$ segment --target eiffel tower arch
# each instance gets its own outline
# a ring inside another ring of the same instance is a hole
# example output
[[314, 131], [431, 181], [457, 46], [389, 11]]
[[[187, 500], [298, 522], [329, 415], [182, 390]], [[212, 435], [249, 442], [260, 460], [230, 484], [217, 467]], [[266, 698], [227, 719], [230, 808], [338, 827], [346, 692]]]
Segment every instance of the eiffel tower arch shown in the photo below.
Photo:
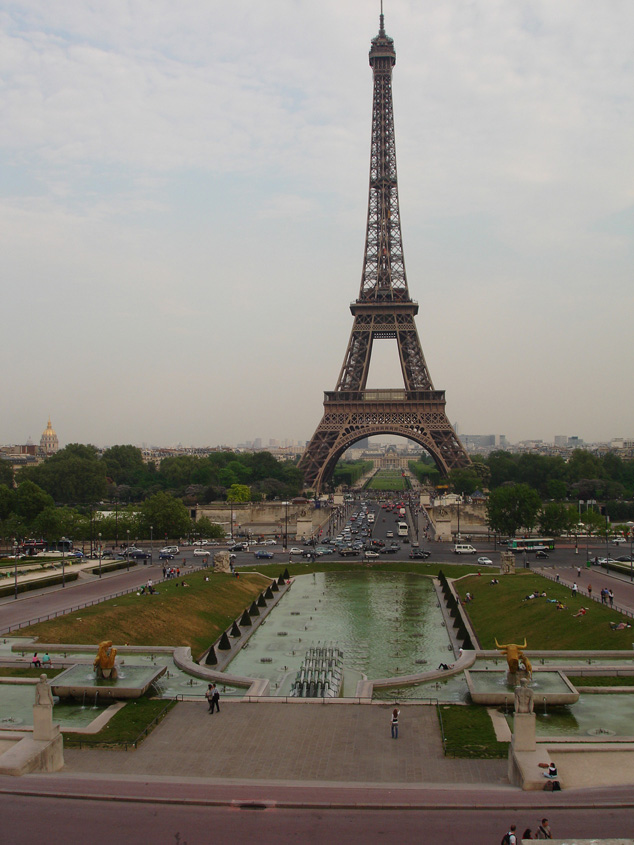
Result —
[[[446, 476], [450, 470], [468, 465], [471, 461], [446, 416], [444, 391], [435, 390], [426, 364], [414, 319], [419, 305], [410, 298], [404, 262], [400, 219], [391, 79], [396, 57], [393, 40], [385, 34], [384, 16], [381, 12], [379, 34], [372, 40], [369, 59], [373, 72], [373, 102], [369, 193], [364, 261], [359, 296], [350, 306], [354, 321], [342, 368], [334, 391], [324, 393], [324, 414], [299, 463], [307, 485], [319, 491], [330, 481], [339, 457], [358, 440], [377, 434], [400, 435], [420, 444], [433, 458], [441, 474]], [[374, 341], [396, 339], [405, 389], [366, 390]]]

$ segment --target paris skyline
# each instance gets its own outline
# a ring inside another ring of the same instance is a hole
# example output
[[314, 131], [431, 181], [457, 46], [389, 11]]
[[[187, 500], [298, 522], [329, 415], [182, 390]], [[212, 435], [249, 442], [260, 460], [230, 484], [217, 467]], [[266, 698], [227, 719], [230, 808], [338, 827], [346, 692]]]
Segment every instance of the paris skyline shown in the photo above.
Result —
[[[66, 442], [223, 443], [270, 437], [308, 441], [320, 417], [324, 390], [334, 389], [352, 324], [348, 305], [359, 293], [367, 201], [372, 95], [367, 53], [378, 28], [379, 2], [231, 4], [193, 2], [178, 11], [163, 1], [93, 8], [82, 0], [55, 9], [35, 0], [0, 6], [4, 88], [0, 98], [0, 208], [4, 293], [2, 442], [20, 443], [49, 415]], [[628, 384], [634, 223], [632, 97], [634, 71], [629, 56], [634, 9], [624, 3], [493, 4], [389, 1], [384, 25], [398, 53], [393, 82], [403, 244], [410, 294], [420, 305], [417, 327], [435, 387], [447, 391], [447, 416], [466, 432], [503, 431], [512, 441], [569, 431], [590, 442], [631, 435], [633, 402]], [[369, 387], [399, 387], [403, 384], [392, 343], [375, 346]]]

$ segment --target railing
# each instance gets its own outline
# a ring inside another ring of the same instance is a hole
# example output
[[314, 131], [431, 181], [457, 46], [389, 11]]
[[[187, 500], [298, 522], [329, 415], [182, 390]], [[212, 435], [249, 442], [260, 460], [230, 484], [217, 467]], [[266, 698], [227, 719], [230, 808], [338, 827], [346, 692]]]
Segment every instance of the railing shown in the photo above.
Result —
[[[63, 616], [85, 608], [96, 605], [108, 600], [136, 592], [140, 589], [140, 584], [126, 589], [101, 597], [64, 609], [59, 610], [48, 614], [12, 625], [0, 630], [0, 635], [5, 635], [23, 628]], [[187, 575], [201, 570], [206, 567], [200, 566], [187, 569]], [[176, 580], [166, 578], [152, 582], [156, 584], [166, 583], [171, 580]]]
[[445, 392], [434, 390], [421, 390], [377, 389], [375, 390], [351, 391], [344, 390], [340, 391], [329, 391], [324, 393], [325, 402], [336, 402], [340, 401], [355, 402], [397, 402], [410, 401], [445, 402]]

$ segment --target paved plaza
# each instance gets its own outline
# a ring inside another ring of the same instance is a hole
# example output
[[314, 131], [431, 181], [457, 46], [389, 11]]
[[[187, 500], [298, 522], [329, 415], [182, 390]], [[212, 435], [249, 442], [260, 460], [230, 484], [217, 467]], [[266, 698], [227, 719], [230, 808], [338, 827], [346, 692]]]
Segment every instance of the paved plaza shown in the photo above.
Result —
[[506, 784], [506, 760], [480, 760], [452, 759], [444, 757], [435, 707], [419, 705], [402, 706], [399, 739], [393, 740], [390, 735], [390, 706], [221, 702], [221, 712], [209, 715], [205, 703], [179, 703], [135, 752], [65, 749], [66, 773], [91, 773], [129, 775], [153, 775], [247, 781], [299, 782], [303, 781], [356, 784], [460, 784], [497, 785]]

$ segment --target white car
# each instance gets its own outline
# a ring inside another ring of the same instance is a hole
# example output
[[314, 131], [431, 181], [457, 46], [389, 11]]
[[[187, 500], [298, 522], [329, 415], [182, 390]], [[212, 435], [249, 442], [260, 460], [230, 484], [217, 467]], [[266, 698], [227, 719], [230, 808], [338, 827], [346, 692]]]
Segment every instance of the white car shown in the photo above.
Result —
[[386, 537], [389, 538], [393, 538], [394, 536], [394, 535], [393, 531], [387, 531], [386, 533]]
[[262, 541], [261, 545], [277, 545], [277, 541], [274, 539], [267, 539]]
[[489, 558], [485, 556], [482, 556], [477, 559], [477, 563], [480, 565], [492, 565], [493, 561]]
[[301, 548], [296, 547], [292, 547], [289, 551], [289, 554], [294, 555], [301, 555], [303, 551]]
[[162, 554], [174, 554], [172, 555], [178, 554], [180, 550], [178, 546], [167, 546], [159, 551]]
[[200, 548], [196, 548], [194, 551], [194, 556], [200, 556], [207, 557], [211, 554], [208, 550]]
[[193, 542], [193, 545], [198, 547], [207, 545], [209, 541], [205, 540], [198, 540]]

